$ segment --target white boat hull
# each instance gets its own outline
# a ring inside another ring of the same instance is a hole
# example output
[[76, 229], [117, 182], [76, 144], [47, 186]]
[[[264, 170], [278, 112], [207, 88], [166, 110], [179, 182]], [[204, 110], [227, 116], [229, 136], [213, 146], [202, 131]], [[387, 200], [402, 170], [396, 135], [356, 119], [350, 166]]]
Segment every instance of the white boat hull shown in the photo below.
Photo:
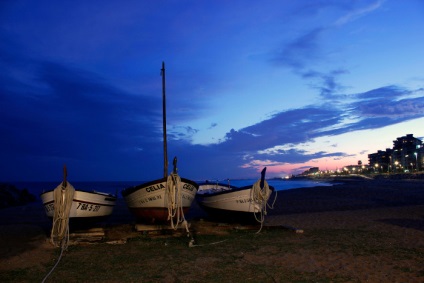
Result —
[[[133, 187], [125, 189], [122, 193], [129, 209], [138, 220], [151, 223], [158, 222], [164, 222], [168, 220], [168, 197], [166, 192], [167, 178], [164, 178], [146, 183]], [[195, 182], [187, 179], [181, 178], [181, 204], [184, 213], [187, 213], [194, 199], [197, 192], [198, 186]]]
[[196, 198], [200, 205], [216, 209], [226, 210], [230, 211], [249, 212], [254, 213], [260, 212], [261, 207], [253, 202], [251, 195], [252, 193], [252, 186], [244, 187], [244, 189], [230, 190], [229, 191], [228, 186], [222, 185], [217, 185], [200, 185], [199, 192]]
[[225, 218], [229, 220], [233, 218], [239, 220], [250, 220], [254, 219], [254, 213], [260, 213], [267, 202], [274, 188], [270, 187], [268, 192], [266, 193], [264, 201], [260, 203], [255, 202], [253, 198], [253, 186], [248, 186], [240, 188], [223, 184], [206, 183], [206, 184], [199, 184], [199, 190], [196, 196], [196, 200], [201, 207], [213, 217]]
[[[116, 196], [104, 193], [96, 192], [88, 192], [79, 190], [75, 190], [69, 217], [72, 218], [93, 218], [109, 216], [112, 212], [116, 203]], [[40, 196], [44, 206], [46, 214], [49, 218], [54, 216], [54, 190], [53, 190], [42, 193]]]

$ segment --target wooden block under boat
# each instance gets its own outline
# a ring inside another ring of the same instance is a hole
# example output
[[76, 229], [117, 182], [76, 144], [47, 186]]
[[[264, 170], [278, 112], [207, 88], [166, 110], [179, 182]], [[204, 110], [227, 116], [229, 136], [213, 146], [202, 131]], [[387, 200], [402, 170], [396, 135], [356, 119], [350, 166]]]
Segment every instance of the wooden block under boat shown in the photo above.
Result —
[[[171, 230], [175, 230], [175, 229], [170, 226], [172, 225], [154, 225], [140, 224], [136, 224], [135, 227], [136, 231], [140, 232], [156, 231]], [[177, 229], [176, 230], [179, 230], [184, 229], [185, 231], [185, 226], [181, 224], [179, 224]], [[190, 223], [188, 223], [188, 227], [190, 228]]]
[[103, 240], [105, 236], [105, 232], [104, 228], [93, 228], [86, 230], [76, 231], [72, 233], [70, 233], [69, 238], [70, 238], [69, 245], [75, 245], [79, 244], [88, 243], [98, 242]]
[[87, 230], [74, 231], [73, 233], [70, 233], [70, 237], [82, 237], [99, 236], [104, 236], [105, 234], [104, 228], [91, 228]]
[[[268, 225], [264, 225], [262, 228], [263, 229], [280, 229], [289, 230], [294, 232], [297, 234], [303, 234], [304, 231], [301, 229], [296, 228], [291, 226], [277, 225], [271, 225], [273, 226]], [[233, 227], [236, 230], [253, 230], [258, 229], [258, 226], [252, 225], [241, 225]]]

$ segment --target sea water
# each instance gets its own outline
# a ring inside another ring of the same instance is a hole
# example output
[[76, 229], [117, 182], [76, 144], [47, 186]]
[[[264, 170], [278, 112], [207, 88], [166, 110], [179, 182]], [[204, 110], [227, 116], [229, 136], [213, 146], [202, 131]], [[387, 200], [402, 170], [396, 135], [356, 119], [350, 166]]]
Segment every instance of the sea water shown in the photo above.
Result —
[[[70, 181], [70, 182], [74, 188], [89, 191], [96, 191], [105, 193], [116, 194], [121, 198], [121, 190], [144, 183], [144, 181], [112, 181], [90, 182], [74, 182]], [[266, 180], [269, 185], [274, 187], [277, 191], [320, 186], [332, 186], [333, 184], [325, 182], [321, 182], [309, 180], [295, 180], [273, 179]], [[55, 189], [62, 182], [11, 182], [17, 189], [26, 189], [40, 200], [40, 194], [46, 191]], [[231, 179], [229, 180], [221, 180], [218, 182], [232, 185], [237, 187], [241, 187], [253, 184], [259, 180], [255, 179]], [[212, 183], [216, 181], [209, 181]]]
[[[333, 184], [325, 182], [321, 182], [310, 180], [297, 180], [275, 179], [270, 179], [266, 181], [269, 185], [274, 187], [276, 191], [279, 191], [299, 188], [303, 188], [321, 186], [332, 186]], [[259, 180], [253, 179], [247, 179], [243, 180], [230, 180], [229, 183], [234, 186], [239, 187], [250, 185], [251, 185], [258, 181]], [[227, 179], [224, 183], [228, 183]]]

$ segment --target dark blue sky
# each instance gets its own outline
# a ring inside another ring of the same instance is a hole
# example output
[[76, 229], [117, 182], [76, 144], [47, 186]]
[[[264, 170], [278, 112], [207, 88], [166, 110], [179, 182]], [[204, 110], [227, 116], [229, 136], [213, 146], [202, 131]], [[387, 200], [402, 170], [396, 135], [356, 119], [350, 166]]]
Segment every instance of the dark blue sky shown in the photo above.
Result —
[[367, 154], [390, 147], [394, 138], [408, 134], [424, 139], [424, 122], [424, 40], [421, 29], [424, 25], [424, 3], [420, 1], [358, 1], [350, 2], [326, 1], [124, 1], [74, 1], [16, 1], [0, 2], [0, 113], [1, 125], [0, 152], [1, 158], [0, 181], [53, 181], [62, 179], [62, 165], [67, 164], [70, 181], [127, 181], [148, 180], [161, 177], [163, 173], [161, 63], [165, 60], [167, 73], [168, 154], [170, 163], [177, 155], [180, 175], [197, 180], [229, 178], [258, 177], [261, 169], [267, 165], [268, 177], [298, 173], [312, 166], [334, 170], [361, 160], [367, 164]]

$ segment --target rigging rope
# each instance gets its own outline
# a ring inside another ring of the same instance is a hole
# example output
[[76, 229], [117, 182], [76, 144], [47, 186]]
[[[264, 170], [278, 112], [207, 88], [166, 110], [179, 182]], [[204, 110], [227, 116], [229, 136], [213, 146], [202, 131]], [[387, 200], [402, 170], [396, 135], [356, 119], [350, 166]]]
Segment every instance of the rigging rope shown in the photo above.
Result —
[[66, 249], [69, 241], [69, 220], [70, 210], [72, 205], [75, 189], [70, 183], [66, 182], [66, 185], [62, 183], [62, 184], [55, 188], [54, 193], [54, 212], [53, 223], [51, 232], [50, 241], [54, 246], [58, 247], [62, 245], [63, 248]]
[[69, 241], [69, 220], [70, 210], [72, 205], [75, 189], [71, 184], [67, 182], [63, 182], [61, 185], [57, 186], [53, 192], [54, 200], [54, 212], [53, 223], [50, 238], [50, 242], [56, 247], [61, 247], [61, 252], [59, 257], [56, 263], [50, 271], [44, 278], [42, 282], [44, 283], [58, 265], [63, 255], [64, 250], [67, 250], [68, 245]]
[[[268, 207], [273, 210], [277, 196], [277, 192], [275, 192], [275, 197], [273, 202], [271, 206], [268, 203], [269, 198], [272, 193], [272, 190], [270, 189], [268, 184], [266, 180], [264, 180], [264, 184], [262, 189], [260, 186], [261, 180], [258, 180], [257, 182], [253, 184], [251, 192], [251, 198], [253, 203], [254, 209], [255, 210], [257, 204], [258, 208], [259, 207], [258, 211], [253, 212], [255, 218], [261, 225], [259, 231], [256, 232], [259, 233], [262, 229], [265, 218], [267, 214], [267, 207]], [[258, 217], [256, 213], [259, 213], [259, 217]]]
[[181, 179], [177, 173], [172, 173], [167, 177], [166, 193], [167, 197], [168, 213], [168, 219], [171, 223], [171, 227], [175, 230], [177, 229], [179, 224], [181, 223], [185, 226], [187, 233], [189, 233], [188, 224], [185, 218], [183, 210], [182, 197], [182, 190]]

